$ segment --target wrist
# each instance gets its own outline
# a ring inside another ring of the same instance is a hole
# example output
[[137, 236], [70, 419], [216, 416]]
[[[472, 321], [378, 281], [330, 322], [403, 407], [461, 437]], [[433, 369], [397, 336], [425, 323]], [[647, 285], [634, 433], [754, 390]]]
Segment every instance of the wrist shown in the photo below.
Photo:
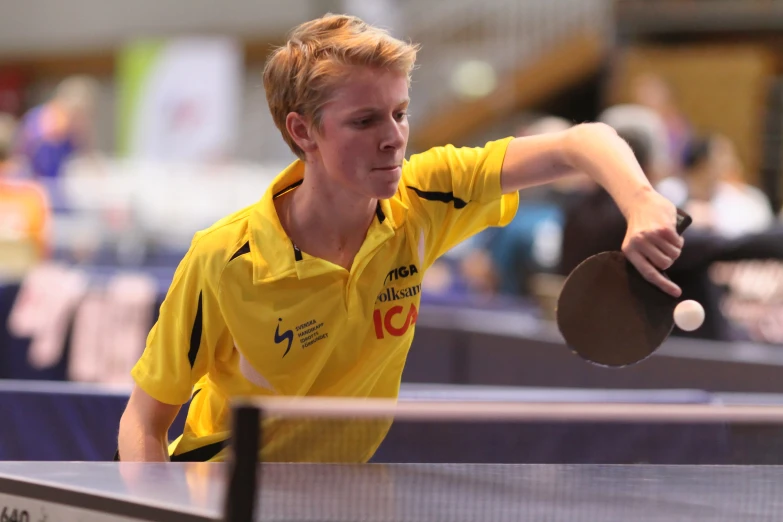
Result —
[[648, 184], [639, 184], [641, 185], [632, 190], [630, 197], [626, 198], [622, 201], [618, 201], [618, 206], [626, 219], [627, 220], [633, 210], [652, 198], [653, 198], [656, 193], [654, 189]]

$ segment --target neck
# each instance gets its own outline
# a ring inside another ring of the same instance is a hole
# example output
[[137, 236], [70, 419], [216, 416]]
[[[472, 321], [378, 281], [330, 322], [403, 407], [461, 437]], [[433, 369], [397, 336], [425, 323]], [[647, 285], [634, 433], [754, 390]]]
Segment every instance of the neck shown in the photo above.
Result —
[[284, 228], [294, 242], [304, 251], [315, 255], [333, 253], [340, 256], [347, 255], [352, 258], [361, 246], [374, 216], [377, 203], [376, 199], [361, 197], [340, 186], [336, 186], [307, 167], [305, 169], [304, 179], [301, 185], [289, 194], [282, 197], [278, 206], [280, 218]]

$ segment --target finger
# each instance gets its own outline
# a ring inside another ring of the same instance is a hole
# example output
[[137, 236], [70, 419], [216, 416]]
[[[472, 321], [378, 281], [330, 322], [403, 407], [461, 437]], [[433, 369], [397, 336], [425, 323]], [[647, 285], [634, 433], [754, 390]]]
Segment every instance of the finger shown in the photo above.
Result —
[[676, 245], [662, 237], [652, 234], [648, 238], [653, 245], [658, 248], [663, 255], [669, 258], [673, 261], [679, 257], [681, 253], [681, 245]]
[[662, 228], [656, 232], [651, 234], [651, 236], [664, 242], [675, 246], [679, 248], [682, 248], [684, 241], [683, 237], [676, 232], [676, 229], [667, 227], [666, 228]]
[[665, 255], [654, 243], [647, 241], [639, 241], [635, 249], [643, 255], [654, 267], [660, 271], [670, 268], [674, 261], [672, 257]]
[[679, 297], [681, 294], [681, 289], [658, 270], [646, 259], [642, 253], [636, 250], [630, 250], [626, 255], [627, 259], [632, 263], [645, 280], [656, 286], [666, 293], [674, 297]]
[[666, 270], [673, 264], [674, 258], [665, 254], [653, 241], [653, 235], [637, 236], [629, 241], [626, 254], [630, 251], [634, 251], [638, 252], [652, 264], [655, 269], [662, 270]]

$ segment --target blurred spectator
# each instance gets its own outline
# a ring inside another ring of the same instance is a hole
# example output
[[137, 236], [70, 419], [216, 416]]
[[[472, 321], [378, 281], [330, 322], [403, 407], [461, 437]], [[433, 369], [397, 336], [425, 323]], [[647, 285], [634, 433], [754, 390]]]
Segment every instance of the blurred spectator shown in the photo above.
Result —
[[20, 116], [23, 109], [25, 98], [25, 91], [28, 86], [28, 74], [24, 73], [21, 67], [16, 67], [5, 64], [0, 69], [0, 113], [7, 113], [16, 117]]
[[[4, 253], [11, 252], [20, 252], [27, 243], [33, 247], [35, 256], [39, 259], [45, 257], [48, 252], [49, 206], [46, 194], [37, 183], [19, 178], [19, 163], [13, 155], [13, 144], [16, 128], [16, 122], [12, 116], [0, 113], [0, 240], [3, 244]], [[9, 261], [4, 255], [3, 260]]]
[[769, 200], [760, 190], [745, 183], [742, 166], [732, 142], [723, 135], [710, 135], [693, 141], [685, 151], [683, 178], [671, 177], [664, 180], [658, 185], [658, 190], [677, 205], [690, 213], [694, 220], [694, 227], [702, 228], [730, 238], [763, 231], [776, 223]]
[[661, 180], [666, 178], [674, 172], [675, 166], [672, 161], [672, 149], [668, 137], [666, 127], [663, 120], [657, 112], [645, 106], [633, 104], [620, 104], [608, 108], [600, 114], [598, 120], [612, 127], [620, 134], [624, 136], [631, 146], [637, 145], [636, 152], [644, 155], [639, 161], [645, 165], [645, 173], [652, 184], [656, 184]]
[[49, 101], [28, 111], [23, 118], [20, 126], [18, 150], [27, 163], [28, 168], [34, 177], [45, 179], [56, 179], [61, 173], [62, 168], [66, 161], [74, 155], [94, 150], [94, 142], [92, 121], [97, 92], [97, 83], [89, 77], [73, 76], [62, 81]]
[[[693, 299], [701, 303], [707, 312], [705, 322], [699, 330], [689, 333], [677, 331], [679, 335], [721, 340], [744, 338], [743, 334], [735, 329], [724, 316], [720, 307], [723, 290], [712, 282], [709, 276], [709, 268], [715, 261], [734, 261], [748, 259], [783, 259], [783, 229], [770, 229], [762, 233], [749, 235], [732, 240], [708, 230], [693, 227], [684, 233], [686, 240], [680, 259], [666, 272], [683, 290], [683, 299]], [[562, 257], [559, 269], [561, 275], [566, 276], [581, 262], [591, 256], [604, 251], [621, 250], [627, 225], [624, 217], [608, 193], [599, 186], [568, 207], [563, 233]], [[643, 170], [647, 173], [651, 168], [654, 140], [640, 128], [633, 129], [629, 127], [617, 129], [618, 133], [628, 142]]]
[[633, 98], [635, 103], [653, 110], [661, 119], [665, 127], [667, 140], [672, 160], [676, 166], [682, 165], [685, 149], [691, 138], [691, 126], [687, 119], [679, 108], [676, 102], [670, 86], [663, 78], [655, 74], [647, 73], [641, 75], [635, 79], [633, 87]]
[[11, 114], [0, 112], [0, 179], [7, 179], [21, 176], [22, 168], [19, 163], [18, 158], [14, 153], [14, 145], [16, 137], [17, 127], [17, 123], [15, 118]]

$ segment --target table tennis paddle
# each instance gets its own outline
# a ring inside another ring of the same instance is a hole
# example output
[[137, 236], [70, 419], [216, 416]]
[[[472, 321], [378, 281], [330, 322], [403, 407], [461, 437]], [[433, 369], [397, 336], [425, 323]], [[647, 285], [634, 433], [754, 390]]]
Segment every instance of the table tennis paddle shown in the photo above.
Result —
[[[567, 278], [558, 297], [556, 314], [558, 327], [569, 348], [585, 360], [602, 366], [619, 367], [635, 364], [649, 357], [671, 333], [674, 323], [673, 315], [678, 299], [669, 295], [645, 279], [621, 251], [610, 251], [591, 256], [578, 265]], [[676, 228], [680, 236], [692, 222], [692, 218], [679, 209]]]

